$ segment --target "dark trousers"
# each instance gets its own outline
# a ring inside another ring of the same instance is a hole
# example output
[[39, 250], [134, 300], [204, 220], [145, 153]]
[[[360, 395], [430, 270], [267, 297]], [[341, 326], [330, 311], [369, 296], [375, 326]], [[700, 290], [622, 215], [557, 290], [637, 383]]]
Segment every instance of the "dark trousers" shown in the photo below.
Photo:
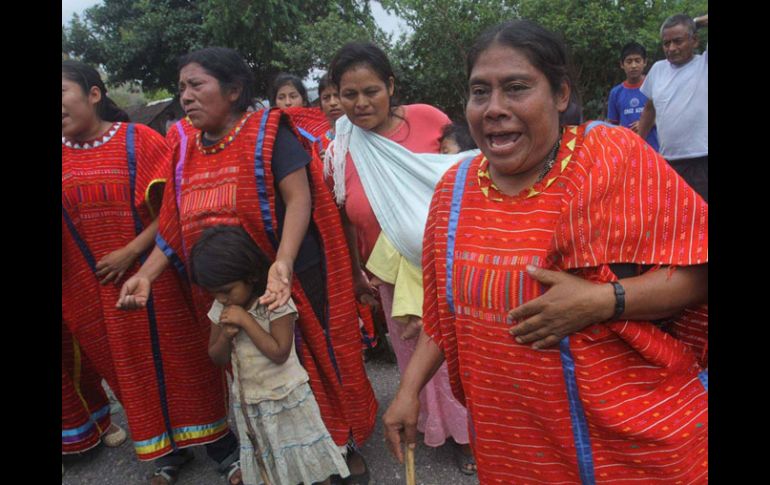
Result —
[[[240, 455], [239, 441], [231, 429], [227, 434], [217, 441], [205, 445], [207, 456], [218, 464], [217, 468], [220, 473], [224, 473], [229, 465], [238, 460]], [[186, 448], [174, 451], [155, 460], [155, 467], [170, 466], [180, 466], [185, 460], [187, 454], [192, 453], [191, 448]]]
[[674, 160], [669, 160], [668, 163], [708, 204], [708, 156], [694, 158]]

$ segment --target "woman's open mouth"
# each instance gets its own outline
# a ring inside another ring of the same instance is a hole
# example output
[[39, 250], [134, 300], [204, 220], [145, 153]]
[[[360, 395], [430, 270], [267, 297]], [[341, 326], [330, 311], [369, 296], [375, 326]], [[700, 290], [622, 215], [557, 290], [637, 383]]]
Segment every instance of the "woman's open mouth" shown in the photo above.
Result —
[[494, 151], [506, 151], [514, 147], [522, 134], [518, 132], [496, 132], [498, 133], [493, 133], [486, 136], [490, 148]]

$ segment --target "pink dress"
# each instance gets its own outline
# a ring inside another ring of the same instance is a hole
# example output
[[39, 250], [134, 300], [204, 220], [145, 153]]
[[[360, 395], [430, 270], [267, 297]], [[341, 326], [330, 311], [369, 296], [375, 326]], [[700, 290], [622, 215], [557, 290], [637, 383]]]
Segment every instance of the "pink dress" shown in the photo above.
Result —
[[[469, 444], [467, 413], [465, 407], [456, 400], [452, 393], [446, 363], [439, 370], [424, 388], [420, 395], [420, 413], [418, 421], [418, 430], [424, 433], [424, 442], [427, 446], [436, 447], [443, 445], [447, 437], [451, 437], [459, 444]], [[439, 141], [443, 127], [451, 121], [441, 110], [424, 104], [403, 105], [405, 121], [401, 123], [391, 132], [383, 135], [389, 139], [416, 153], [439, 153]], [[380, 227], [366, 195], [356, 168], [348, 154], [345, 171], [345, 211], [350, 221], [356, 228], [362, 263], [368, 259], [381, 231]], [[417, 338], [402, 341], [400, 337], [404, 326], [391, 318], [393, 285], [383, 284], [379, 289], [389, 333], [400, 371], [404, 372], [416, 347]]]

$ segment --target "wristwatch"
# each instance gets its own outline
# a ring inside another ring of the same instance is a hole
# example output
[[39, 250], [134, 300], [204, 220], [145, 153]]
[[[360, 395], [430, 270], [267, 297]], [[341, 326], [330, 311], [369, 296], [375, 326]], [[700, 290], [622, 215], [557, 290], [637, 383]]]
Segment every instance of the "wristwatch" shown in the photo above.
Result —
[[617, 281], [613, 281], [609, 283], [614, 287], [615, 301], [615, 310], [613, 315], [610, 320], [613, 321], [617, 320], [624, 313], [625, 309], [625, 290], [621, 284]]

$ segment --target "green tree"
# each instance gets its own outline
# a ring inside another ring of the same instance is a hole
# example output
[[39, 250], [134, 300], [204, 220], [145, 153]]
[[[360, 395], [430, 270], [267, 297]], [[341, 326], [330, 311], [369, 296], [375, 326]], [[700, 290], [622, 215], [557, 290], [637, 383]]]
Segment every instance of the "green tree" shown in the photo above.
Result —
[[202, 26], [201, 2], [194, 0], [105, 0], [103, 4], [96, 5], [86, 10], [83, 21], [74, 16], [67, 29], [68, 42], [64, 49], [71, 54], [87, 62], [104, 66], [113, 82], [138, 81], [146, 89], [166, 88], [171, 90], [176, 86], [178, 57], [192, 49], [202, 47], [206, 42], [206, 36]]
[[[401, 37], [390, 50], [391, 60], [399, 76], [400, 94], [403, 102], [424, 102], [438, 106], [453, 117], [461, 116], [464, 110], [467, 89], [465, 67], [466, 52], [480, 32], [487, 27], [512, 18], [528, 18], [561, 35], [570, 52], [576, 77], [576, 88], [583, 104], [585, 118], [602, 118], [606, 113], [606, 99], [612, 86], [624, 79], [619, 63], [620, 48], [633, 39], [647, 47], [650, 64], [663, 57], [660, 42], [659, 28], [665, 18], [678, 12], [693, 16], [702, 15], [708, 11], [708, 0], [435, 0], [431, 2], [416, 0], [382, 0], [382, 6], [404, 19], [414, 32]], [[705, 31], [701, 36], [705, 46], [707, 39]]]
[[375, 23], [368, 9], [362, 10], [359, 15], [346, 15], [337, 9], [332, 10], [327, 16], [314, 23], [304, 25], [300, 27], [298, 43], [284, 42], [278, 42], [277, 47], [282, 52], [281, 60], [274, 61], [275, 67], [282, 70], [295, 73], [308, 71], [313, 69], [328, 70], [328, 65], [337, 51], [348, 42], [359, 41], [369, 41], [381, 46], [388, 46], [390, 42], [390, 36], [381, 30]]
[[401, 36], [390, 51], [390, 58], [399, 80], [397, 92], [402, 102], [408, 103], [419, 102], [435, 105], [446, 112], [451, 117], [462, 117], [467, 94], [465, 67], [466, 54], [473, 41], [484, 29], [514, 15], [516, 6], [510, 2], [495, 0], [436, 0], [432, 2], [424, 2], [420, 0], [384, 0], [380, 2], [385, 9], [401, 17], [413, 31]]
[[63, 52], [80, 58], [87, 62], [102, 65], [115, 83], [136, 80], [147, 90], [163, 88], [176, 92], [178, 58], [191, 50], [211, 45], [233, 48], [242, 54], [255, 74], [257, 93], [263, 96], [271, 79], [283, 68], [291, 68], [294, 73], [304, 77], [312, 66], [311, 60], [301, 63], [287, 46], [302, 45], [304, 28], [336, 11], [340, 20], [361, 25], [374, 25], [367, 1], [361, 0], [261, 0], [257, 2], [250, 0], [105, 0], [102, 4], [87, 9], [83, 20], [75, 16], [63, 30]]

